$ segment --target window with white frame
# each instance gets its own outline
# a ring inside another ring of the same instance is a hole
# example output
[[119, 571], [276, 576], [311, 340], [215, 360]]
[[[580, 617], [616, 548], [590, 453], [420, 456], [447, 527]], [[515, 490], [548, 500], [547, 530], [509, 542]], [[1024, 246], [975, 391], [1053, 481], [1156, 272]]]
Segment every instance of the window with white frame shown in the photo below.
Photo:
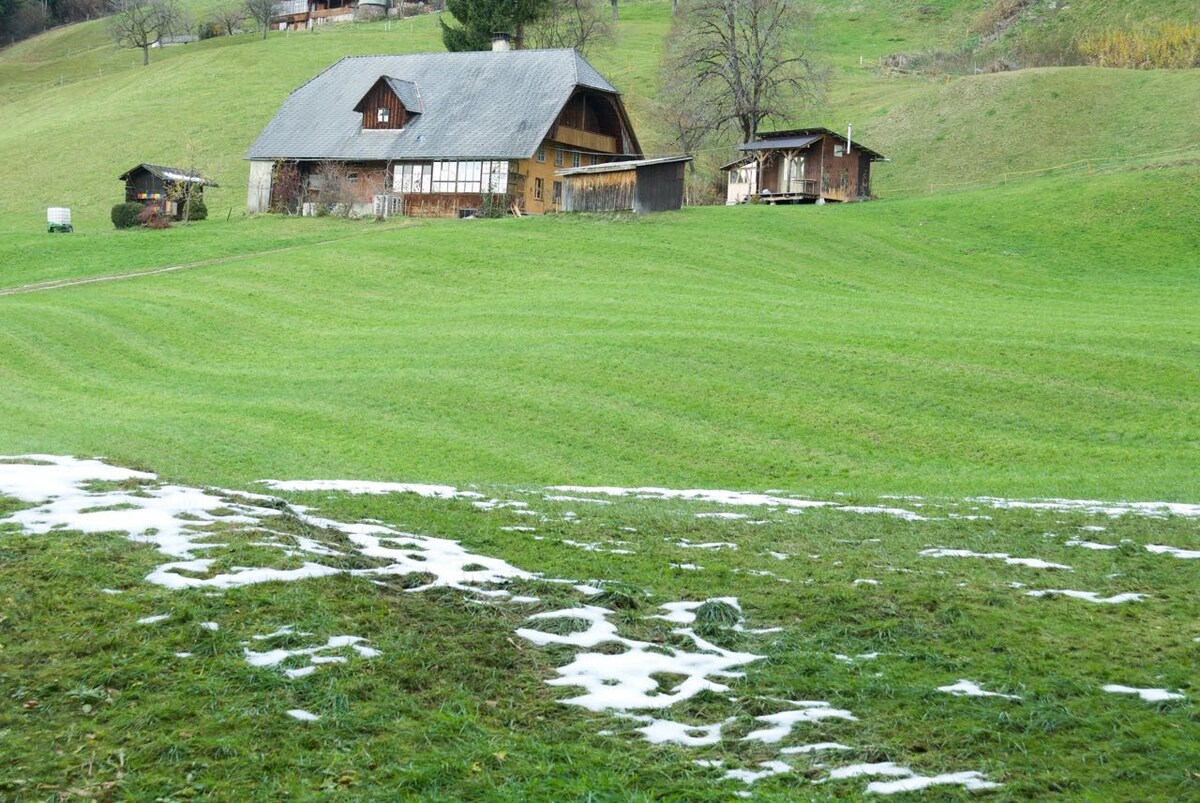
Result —
[[508, 191], [509, 161], [445, 161], [420, 164], [402, 164], [395, 167], [395, 191], [406, 193], [452, 193], [456, 194], [501, 193]]
[[376, 110], [377, 123], [389, 123], [390, 119], [390, 110], [385, 107], [381, 107]]
[[578, 152], [573, 152], [572, 157], [572, 167], [580, 167], [582, 163], [582, 155]]

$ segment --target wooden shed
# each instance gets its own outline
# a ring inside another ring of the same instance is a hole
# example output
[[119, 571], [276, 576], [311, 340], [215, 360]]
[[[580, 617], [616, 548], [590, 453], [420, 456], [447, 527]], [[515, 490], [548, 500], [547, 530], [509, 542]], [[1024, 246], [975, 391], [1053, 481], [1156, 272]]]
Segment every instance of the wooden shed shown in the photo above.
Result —
[[675, 210], [682, 208], [684, 193], [684, 171], [692, 156], [674, 156], [624, 161], [561, 170], [556, 173], [563, 178], [563, 211], [584, 212], [631, 211], [638, 213]]
[[202, 199], [204, 186], [219, 187], [214, 181], [179, 168], [143, 163], [117, 177], [125, 183], [125, 201], [157, 206], [166, 214], [178, 218], [182, 216], [182, 202], [188, 198]]
[[757, 139], [738, 148], [744, 155], [722, 167], [728, 174], [727, 205], [754, 201], [775, 204], [860, 201], [871, 198], [870, 167], [873, 162], [886, 160], [883, 155], [827, 128], [809, 128], [760, 134]]

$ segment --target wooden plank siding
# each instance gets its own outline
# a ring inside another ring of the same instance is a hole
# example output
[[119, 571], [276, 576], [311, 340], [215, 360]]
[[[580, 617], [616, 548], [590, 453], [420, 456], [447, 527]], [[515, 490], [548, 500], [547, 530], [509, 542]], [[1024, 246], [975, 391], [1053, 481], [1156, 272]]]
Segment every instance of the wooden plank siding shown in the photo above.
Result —
[[567, 180], [564, 198], [564, 208], [569, 211], [578, 212], [634, 211], [638, 193], [638, 175], [634, 169], [572, 176]]
[[[403, 129], [407, 121], [407, 111], [394, 92], [381, 79], [368, 93], [363, 104], [363, 128], [371, 130], [390, 129]], [[381, 108], [386, 108], [389, 113], [389, 120], [385, 122], [379, 122], [377, 112]]]

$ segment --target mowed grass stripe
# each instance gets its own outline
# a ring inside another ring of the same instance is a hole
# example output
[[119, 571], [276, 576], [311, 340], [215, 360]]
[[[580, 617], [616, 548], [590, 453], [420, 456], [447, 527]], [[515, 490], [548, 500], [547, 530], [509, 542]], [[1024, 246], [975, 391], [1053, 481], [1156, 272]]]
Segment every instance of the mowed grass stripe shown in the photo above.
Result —
[[[1196, 430], [1197, 348], [1188, 334], [1199, 293], [1177, 255], [1193, 233], [1168, 207], [1198, 172], [1185, 169], [1046, 182], [997, 192], [853, 207], [703, 209], [633, 221], [590, 217], [453, 223], [397, 231], [196, 271], [6, 299], [3, 329], [2, 438], [14, 450], [94, 452], [232, 485], [270, 476], [342, 476], [464, 482], [714, 485], [811, 491], [1196, 498], [1194, 450], [1184, 448]], [[1154, 219], [1133, 260], [1123, 248], [1102, 259], [1088, 232], [1070, 236], [1069, 215], [1099, 206], [1129, 232]]]

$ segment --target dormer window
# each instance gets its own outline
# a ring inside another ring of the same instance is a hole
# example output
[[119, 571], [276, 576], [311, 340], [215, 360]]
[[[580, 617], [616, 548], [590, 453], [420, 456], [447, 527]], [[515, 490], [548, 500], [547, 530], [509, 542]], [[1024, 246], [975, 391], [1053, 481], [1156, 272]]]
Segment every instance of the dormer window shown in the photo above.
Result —
[[362, 114], [362, 126], [363, 130], [376, 129], [403, 130], [413, 118], [423, 113], [424, 109], [419, 89], [413, 82], [382, 75], [370, 88], [357, 103], [353, 110]]

